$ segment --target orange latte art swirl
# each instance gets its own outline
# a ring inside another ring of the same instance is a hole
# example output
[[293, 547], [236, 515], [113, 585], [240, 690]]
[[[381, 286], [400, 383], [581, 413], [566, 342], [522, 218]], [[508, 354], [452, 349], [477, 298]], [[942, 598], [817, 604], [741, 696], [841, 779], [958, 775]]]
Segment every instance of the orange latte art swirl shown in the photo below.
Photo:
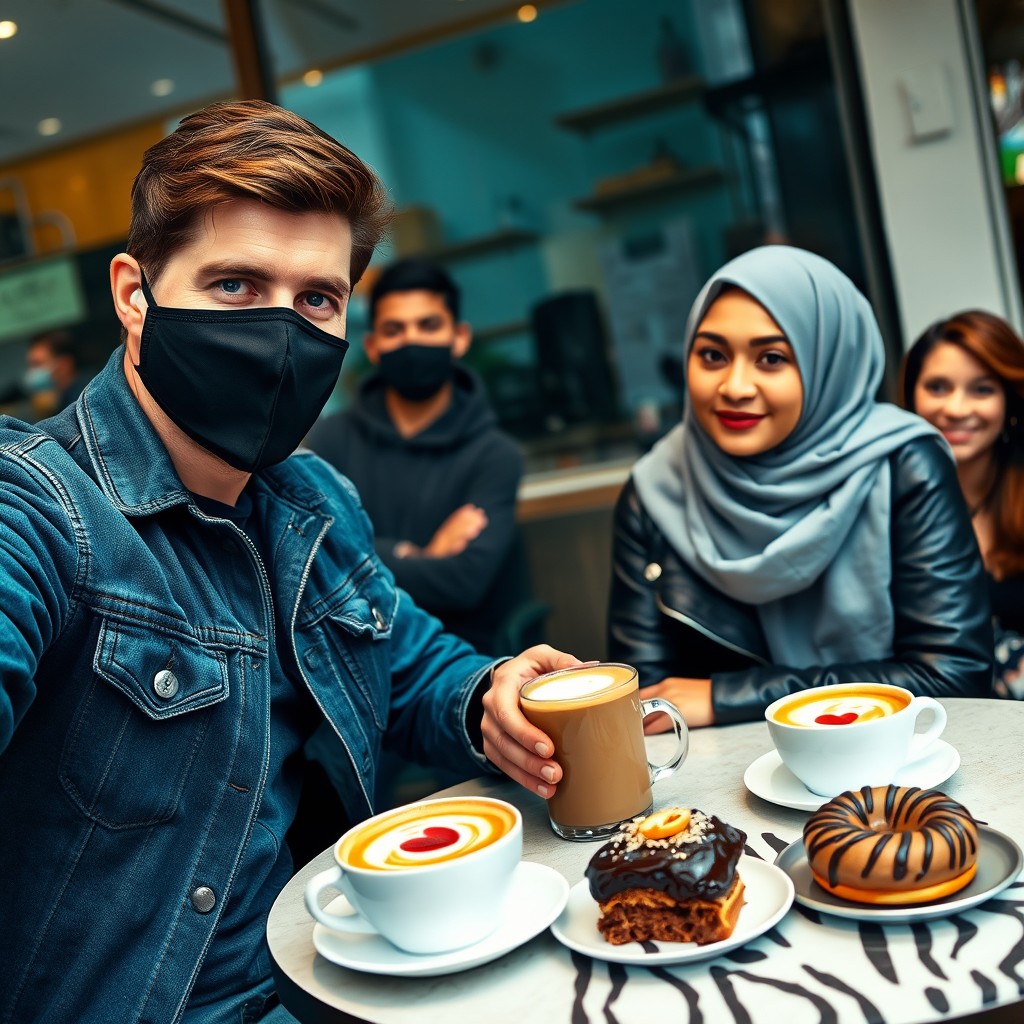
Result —
[[400, 809], [393, 814], [368, 823], [343, 839], [337, 852], [339, 862], [346, 867], [374, 870], [391, 871], [422, 867], [447, 862], [484, 848], [499, 840], [513, 829], [516, 819], [510, 811], [498, 805], [459, 799], [429, 802]]
[[826, 696], [817, 695], [813, 691], [786, 703], [773, 713], [774, 720], [784, 725], [814, 727], [855, 724], [885, 717], [899, 711], [908, 706], [910, 700], [898, 692], [866, 687], [864, 689], [840, 694], [833, 693]]

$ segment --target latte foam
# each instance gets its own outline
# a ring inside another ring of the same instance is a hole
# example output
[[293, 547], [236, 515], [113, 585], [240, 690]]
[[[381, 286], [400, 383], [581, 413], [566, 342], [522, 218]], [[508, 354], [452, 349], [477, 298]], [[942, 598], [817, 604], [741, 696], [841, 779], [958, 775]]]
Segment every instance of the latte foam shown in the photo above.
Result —
[[444, 863], [485, 848], [509, 833], [517, 822], [512, 810], [494, 803], [461, 799], [433, 801], [400, 809], [394, 813], [369, 822], [363, 827], [352, 831], [340, 841], [337, 852], [338, 862], [347, 867], [386, 871], [402, 870]]
[[907, 707], [909, 702], [902, 694], [883, 690], [864, 690], [838, 695], [818, 696], [810, 694], [787, 703], [774, 712], [773, 717], [777, 722], [788, 725], [819, 728], [828, 728], [861, 723], [881, 718], [895, 713]]
[[598, 697], [606, 693], [610, 696], [618, 687], [634, 678], [635, 674], [631, 667], [603, 666], [595, 669], [564, 670], [541, 677], [523, 687], [521, 696], [524, 700], [547, 703], [579, 700]]

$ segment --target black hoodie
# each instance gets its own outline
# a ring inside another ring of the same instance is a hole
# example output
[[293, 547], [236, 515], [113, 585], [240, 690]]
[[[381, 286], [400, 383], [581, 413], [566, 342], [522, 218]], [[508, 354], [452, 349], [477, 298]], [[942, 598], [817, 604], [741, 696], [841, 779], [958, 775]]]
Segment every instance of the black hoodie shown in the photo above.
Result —
[[[317, 422], [306, 441], [308, 446], [352, 480], [375, 527], [377, 553], [418, 605], [440, 618], [447, 630], [465, 638], [485, 654], [519, 653], [495, 650], [495, 632], [506, 615], [528, 595], [528, 583], [515, 523], [515, 499], [522, 471], [522, 456], [515, 442], [499, 428], [479, 378], [464, 366], [456, 365], [452, 405], [438, 420], [412, 438], [399, 435], [385, 407], [386, 384], [378, 374], [366, 379], [352, 407]], [[461, 554], [445, 558], [395, 557], [394, 547], [403, 540], [424, 548], [440, 525], [455, 509], [468, 502], [486, 511], [489, 525]]]

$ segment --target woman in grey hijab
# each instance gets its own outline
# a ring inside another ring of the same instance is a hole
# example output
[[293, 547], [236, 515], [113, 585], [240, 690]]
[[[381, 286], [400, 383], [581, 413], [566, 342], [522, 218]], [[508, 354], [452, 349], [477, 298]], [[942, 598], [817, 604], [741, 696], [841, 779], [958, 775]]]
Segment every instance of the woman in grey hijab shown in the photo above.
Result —
[[743, 254], [716, 273], [697, 297], [686, 328], [687, 403], [682, 422], [637, 463], [617, 506], [609, 631], [609, 657], [636, 665], [646, 694], [676, 702], [691, 726], [759, 718], [768, 704], [786, 693], [824, 684], [860, 681], [889, 682], [931, 696], [980, 696], [990, 691], [991, 635], [982, 567], [948, 448], [937, 432], [922, 420], [875, 398], [884, 373], [884, 344], [869, 304], [844, 274], [821, 257], [787, 246], [768, 246]]

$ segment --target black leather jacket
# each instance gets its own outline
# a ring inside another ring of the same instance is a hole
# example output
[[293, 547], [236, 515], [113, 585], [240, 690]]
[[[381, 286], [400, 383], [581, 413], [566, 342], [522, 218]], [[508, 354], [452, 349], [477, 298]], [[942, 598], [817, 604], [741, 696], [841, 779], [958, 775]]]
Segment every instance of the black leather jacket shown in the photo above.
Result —
[[892, 455], [892, 598], [895, 632], [891, 659], [797, 669], [773, 665], [754, 609], [719, 592], [685, 565], [647, 514], [630, 478], [616, 508], [609, 624], [609, 658], [637, 666], [642, 688], [670, 676], [711, 679], [715, 722], [726, 723], [760, 718], [765, 707], [780, 696], [809, 687], [855, 681], [887, 682], [933, 696], [991, 696], [993, 640], [986, 580], [976, 543], [951, 460], [937, 439], [926, 437], [913, 440]]

